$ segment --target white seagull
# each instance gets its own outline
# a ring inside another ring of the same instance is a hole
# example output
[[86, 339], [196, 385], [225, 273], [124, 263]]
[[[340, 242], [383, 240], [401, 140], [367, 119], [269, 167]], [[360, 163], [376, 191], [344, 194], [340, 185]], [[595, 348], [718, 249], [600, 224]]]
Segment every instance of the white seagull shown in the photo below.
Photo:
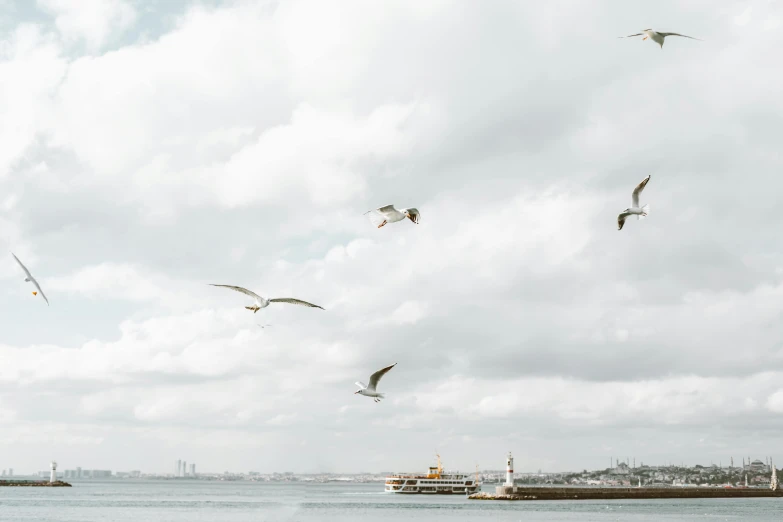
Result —
[[324, 310], [322, 307], [308, 302], [292, 298], [280, 298], [266, 299], [247, 289], [242, 287], [230, 285], [210, 284], [212, 286], [228, 288], [247, 295], [255, 299], [253, 306], [245, 306], [246, 309], [251, 310], [255, 313], [259, 310], [268, 306], [272, 303], [279, 302], [299, 305], [317, 308]]
[[366, 212], [365, 215], [370, 213], [370, 219], [373, 224], [380, 228], [389, 223], [394, 223], [402, 220], [406, 217], [416, 224], [418, 224], [420, 215], [418, 210], [414, 208], [410, 208], [398, 210], [392, 205], [388, 205]]
[[639, 33], [622, 37], [617, 38], [626, 38], [638, 36], [645, 35], [642, 40], [649, 38], [654, 42], [660, 44], [661, 50], [664, 43], [665, 37], [670, 36], [678, 36], [701, 41], [700, 39], [677, 33], [672, 33], [658, 32], [651, 29], [646, 29]]
[[32, 282], [38, 291], [31, 292], [35, 297], [39, 292], [49, 306], [49, 302], [36, 279], [32, 276], [30, 272], [17, 257], [11, 252], [13, 257], [26, 274], [25, 282]]
[[381, 378], [398, 363], [394, 363], [394, 364], [377, 371], [370, 376], [369, 385], [368, 387], [361, 382], [354, 383], [361, 388], [354, 393], [370, 397], [373, 397], [375, 402], [379, 402], [385, 395], [376, 391], [377, 386]]
[[618, 230], [621, 230], [627, 217], [631, 215], [637, 215], [637, 220], [641, 219], [649, 214], [649, 204], [645, 204], [643, 207], [639, 208], [639, 197], [642, 191], [650, 180], [650, 174], [645, 179], [640, 182], [634, 190], [632, 194], [632, 207], [626, 209], [618, 215]]

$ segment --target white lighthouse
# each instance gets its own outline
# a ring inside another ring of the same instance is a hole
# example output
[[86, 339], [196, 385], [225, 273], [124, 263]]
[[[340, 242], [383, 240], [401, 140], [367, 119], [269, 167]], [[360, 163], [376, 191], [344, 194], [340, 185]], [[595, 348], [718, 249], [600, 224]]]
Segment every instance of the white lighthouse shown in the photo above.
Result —
[[53, 483], [57, 481], [56, 475], [57, 463], [54, 461], [51, 462], [50, 483]]
[[514, 483], [513, 472], [513, 457], [510, 451], [507, 458], [506, 480], [504, 485], [507, 487], [513, 487]]

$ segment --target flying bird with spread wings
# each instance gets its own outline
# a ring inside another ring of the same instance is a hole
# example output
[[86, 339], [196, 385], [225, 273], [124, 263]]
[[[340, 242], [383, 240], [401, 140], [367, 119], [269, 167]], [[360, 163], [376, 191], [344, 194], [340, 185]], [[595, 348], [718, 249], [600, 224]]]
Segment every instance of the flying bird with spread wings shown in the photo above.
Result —
[[30, 272], [25, 266], [18, 258], [13, 252], [11, 252], [13, 257], [26, 274], [25, 282], [32, 282], [35, 287], [36, 287], [37, 291], [33, 291], [32, 293], [34, 296], [40, 293], [42, 297], [46, 302], [48, 306], [49, 304], [48, 298], [45, 295], [36, 279], [32, 276]]
[[386, 205], [386, 206], [371, 210], [365, 213], [365, 215], [369, 214], [370, 221], [379, 228], [384, 226], [388, 223], [393, 223], [404, 220], [406, 217], [416, 224], [418, 224], [420, 215], [419, 211], [415, 208], [397, 209], [392, 205]]
[[267, 307], [272, 303], [285, 303], [317, 308], [324, 310], [322, 307], [302, 300], [291, 298], [280, 298], [266, 299], [247, 289], [239, 286], [215, 284], [210, 284], [211, 286], [222, 287], [230, 289], [247, 295], [253, 298], [254, 302], [252, 306], [245, 306], [246, 309], [251, 310], [255, 313], [259, 310]]
[[665, 37], [670, 36], [678, 36], [696, 40], [701, 41], [700, 39], [677, 33], [658, 32], [651, 29], [646, 29], [639, 33], [622, 37], [617, 38], [626, 38], [640, 36], [644, 35], [643, 41], [649, 38], [654, 42], [659, 44], [661, 50], [664, 43]]
[[384, 394], [377, 392], [376, 388], [381, 378], [398, 363], [394, 363], [394, 364], [377, 371], [370, 376], [369, 385], [365, 385], [360, 382], [354, 383], [361, 388], [354, 393], [374, 398], [374, 402], [380, 402], [381, 398], [385, 398]]
[[649, 204], [645, 204], [643, 207], [639, 208], [639, 196], [649, 181], [651, 176], [649, 174], [645, 179], [640, 182], [634, 190], [632, 194], [632, 207], [626, 209], [618, 215], [618, 231], [623, 228], [626, 218], [631, 215], [637, 215], [637, 220], [641, 219], [649, 214]]

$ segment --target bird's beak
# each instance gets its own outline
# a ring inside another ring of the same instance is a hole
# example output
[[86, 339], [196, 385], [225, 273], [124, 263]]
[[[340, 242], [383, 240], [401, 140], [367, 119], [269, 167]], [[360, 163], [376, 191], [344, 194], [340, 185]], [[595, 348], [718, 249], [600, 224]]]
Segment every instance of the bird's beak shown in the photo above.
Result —
[[37, 294], [37, 292], [33, 291], [32, 293], [35, 297]]
[[357, 394], [358, 394], [360, 390], [358, 390], [354, 393]]

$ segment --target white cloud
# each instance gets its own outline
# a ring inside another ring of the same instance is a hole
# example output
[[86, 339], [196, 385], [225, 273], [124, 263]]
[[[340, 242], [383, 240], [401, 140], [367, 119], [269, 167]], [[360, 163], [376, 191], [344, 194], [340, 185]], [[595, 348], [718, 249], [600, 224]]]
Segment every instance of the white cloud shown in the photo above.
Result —
[[50, 98], [59, 84], [66, 69], [66, 64], [57, 45], [34, 25], [19, 25], [3, 42], [2, 54], [0, 52], [0, 139], [4, 145], [0, 150], [0, 182], [6, 177], [45, 127], [48, 121], [51, 109]]
[[751, 20], [751, 15], [753, 8], [752, 6], [748, 6], [740, 15], [734, 18], [735, 25], [744, 26]]
[[398, 324], [414, 324], [428, 315], [428, 304], [416, 301], [407, 301], [403, 303], [390, 315], [390, 320]]
[[98, 50], [113, 37], [131, 27], [137, 19], [137, 13], [131, 4], [123, 0], [37, 0], [37, 6], [55, 17], [55, 25], [66, 41], [84, 40], [90, 50]]
[[767, 398], [766, 405], [767, 409], [775, 413], [783, 413], [783, 389], [779, 389], [773, 393]]
[[[459, 416], [472, 419], [491, 418], [532, 418], [543, 415], [558, 417], [567, 422], [575, 421], [609, 426], [632, 424], [644, 425], [648, 423], [709, 426], [715, 416], [731, 410], [736, 416], [754, 408], [757, 401], [763, 401], [780, 380], [782, 373], [765, 372], [742, 378], [705, 378], [693, 376], [677, 377], [645, 381], [598, 383], [558, 378], [537, 378], [490, 381], [456, 376], [433, 389], [422, 387], [410, 394], [421, 409], [432, 412], [449, 411]], [[783, 393], [777, 391], [767, 402], [770, 411], [778, 411]]]
[[157, 301], [165, 301], [170, 304], [182, 300], [173, 293], [175, 284], [181, 288], [181, 283], [178, 284], [166, 277], [149, 273], [128, 264], [104, 263], [81, 268], [75, 273], [67, 276], [48, 278], [46, 287], [54, 291], [73, 293], [78, 293], [94, 299], [111, 300], [127, 300], [140, 302]]

